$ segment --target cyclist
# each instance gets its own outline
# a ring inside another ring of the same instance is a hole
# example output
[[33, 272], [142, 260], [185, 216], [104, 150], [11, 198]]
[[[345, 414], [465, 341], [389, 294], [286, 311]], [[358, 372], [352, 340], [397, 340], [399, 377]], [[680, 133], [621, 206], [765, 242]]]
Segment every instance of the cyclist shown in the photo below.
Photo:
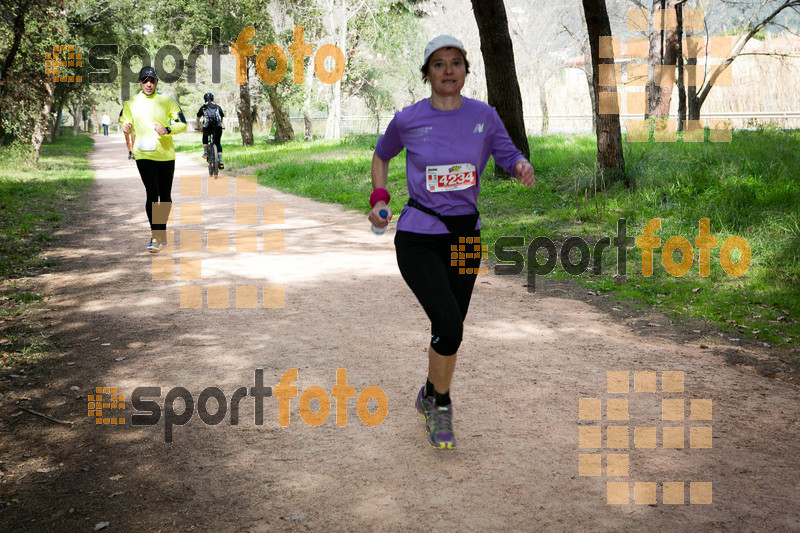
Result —
[[[206, 160], [209, 154], [208, 139], [209, 134], [213, 134], [214, 142], [217, 148], [219, 168], [221, 170], [225, 168], [222, 159], [221, 137], [222, 135], [222, 120], [225, 116], [221, 107], [214, 103], [214, 95], [209, 92], [204, 95], [205, 102], [197, 112], [198, 119], [203, 118], [203, 134], [202, 139], [204, 150], [203, 156]], [[198, 120], [197, 129], [200, 129]]]
[[158, 252], [167, 245], [165, 223], [153, 224], [153, 203], [166, 203], [166, 209], [161, 208], [165, 221], [171, 207], [171, 191], [174, 174], [175, 160], [175, 149], [171, 136], [185, 131], [187, 126], [185, 117], [178, 103], [172, 98], [157, 92], [158, 77], [155, 68], [146, 65], [138, 72], [141, 92], [129, 100], [123, 111], [123, 130], [126, 134], [135, 131], [136, 137], [133, 154], [142, 180], [146, 190], [146, 212], [151, 230], [151, 237], [147, 249], [152, 253]]
[[[463, 334], [463, 328], [480, 260], [465, 258], [466, 269], [452, 265], [451, 252], [462, 236], [471, 242], [480, 235], [480, 222], [476, 207], [481, 175], [491, 154], [496, 163], [529, 187], [534, 184], [534, 169], [511, 141], [496, 111], [485, 103], [460, 95], [469, 69], [464, 44], [450, 36], [438, 36], [425, 47], [422, 69], [423, 80], [431, 85], [431, 96], [396, 113], [374, 150], [371, 173], [373, 189], [369, 221], [376, 227], [385, 227], [392, 215], [388, 205], [390, 198], [386, 188], [390, 160], [406, 148], [406, 181], [410, 198], [398, 221], [395, 243], [399, 270], [431, 321], [431, 338], [428, 350], [428, 379], [417, 395], [416, 408], [426, 421], [427, 441], [436, 449], [454, 449], [455, 445], [450, 387]], [[384, 208], [389, 213], [385, 218], [379, 214]]]

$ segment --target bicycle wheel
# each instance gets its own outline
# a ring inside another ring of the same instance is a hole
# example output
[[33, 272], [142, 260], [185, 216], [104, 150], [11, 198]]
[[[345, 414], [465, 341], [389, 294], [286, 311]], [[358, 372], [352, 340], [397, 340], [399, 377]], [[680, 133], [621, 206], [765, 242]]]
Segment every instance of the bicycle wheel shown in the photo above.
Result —
[[210, 136], [209, 140], [208, 151], [208, 160], [207, 158], [209, 176], [213, 176], [218, 175], [218, 154], [216, 146], [212, 138]]
[[213, 176], [217, 176], [219, 172], [219, 159], [218, 150], [215, 144], [212, 147], [213, 161], [214, 159]]

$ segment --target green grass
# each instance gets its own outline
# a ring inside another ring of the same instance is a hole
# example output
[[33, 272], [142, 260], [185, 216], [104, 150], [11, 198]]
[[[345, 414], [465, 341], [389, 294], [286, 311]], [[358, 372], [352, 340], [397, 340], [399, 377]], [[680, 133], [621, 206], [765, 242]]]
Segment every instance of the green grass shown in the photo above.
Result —
[[[643, 277], [641, 250], [631, 242], [627, 250], [627, 276], [616, 277], [616, 249], [609, 247], [602, 255], [602, 274], [594, 275], [590, 269], [581, 276], [568, 276], [559, 264], [551, 274], [537, 278], [537, 283], [546, 283], [548, 277], [572, 279], [612, 298], [632, 300], [680, 318], [708, 321], [732, 337], [760, 339], [773, 345], [793, 347], [800, 339], [800, 186], [795, 169], [800, 168], [800, 132], [766, 129], [759, 131], [736, 131], [731, 143], [625, 143], [625, 159], [632, 187], [612, 186], [595, 177], [595, 137], [555, 135], [530, 138], [531, 158], [537, 172], [537, 185], [529, 190], [517, 182], [490, 178], [494, 172], [491, 160], [484, 174], [479, 207], [483, 218], [482, 240], [490, 244], [490, 259], [496, 260], [493, 243], [501, 236], [523, 236], [525, 244], [520, 250], [525, 255], [529, 242], [540, 236], [551, 238], [559, 248], [568, 236], [582, 237], [591, 247], [600, 237], [616, 237], [618, 218], [626, 221], [628, 238], [636, 239], [650, 219], [661, 218], [661, 247], [672, 236], [683, 236], [693, 246], [693, 265], [683, 277], [671, 276], [662, 265], [662, 248], [654, 249], [654, 275]], [[361, 135], [338, 142], [296, 142], [275, 146], [258, 137], [254, 146], [242, 148], [237, 140], [224, 147], [226, 165], [236, 171], [256, 175], [261, 184], [367, 213], [366, 200], [371, 190], [369, 170], [377, 135]], [[751, 264], [745, 275], [730, 277], [720, 266], [720, 245], [731, 236], [742, 236], [751, 248]], [[718, 238], [718, 246], [711, 249], [709, 277], [699, 276], [699, 253], [694, 244], [701, 218], [709, 218], [711, 235]], [[398, 213], [407, 198], [404, 175], [404, 152], [390, 164], [389, 187], [393, 212]], [[181, 136], [178, 150], [200, 153], [198, 136]], [[673, 259], [680, 263], [682, 252], [675, 252]]]
[[39, 163], [35, 168], [30, 164], [25, 151], [16, 146], [0, 146], [0, 275], [5, 279], [20, 275], [30, 269], [44, 266], [38, 256], [44, 245], [52, 239], [52, 233], [63, 221], [64, 213], [73, 210], [93, 178], [88, 166], [88, 154], [92, 147], [92, 139], [85, 136], [73, 137], [63, 137], [56, 143], [43, 145]]
[[42, 357], [53, 345], [44, 338], [39, 328], [27, 325], [26, 315], [35, 311], [35, 304], [43, 299], [42, 295], [33, 292], [26, 287], [26, 278], [54, 264], [42, 257], [42, 251], [53, 239], [53, 232], [63, 225], [67, 213], [75, 209], [93, 179], [93, 174], [88, 165], [88, 156], [93, 144], [90, 136], [63, 137], [57, 142], [43, 144], [38, 165], [31, 165], [26, 148], [16, 145], [0, 147], [0, 276], [0, 368], [31, 362]]

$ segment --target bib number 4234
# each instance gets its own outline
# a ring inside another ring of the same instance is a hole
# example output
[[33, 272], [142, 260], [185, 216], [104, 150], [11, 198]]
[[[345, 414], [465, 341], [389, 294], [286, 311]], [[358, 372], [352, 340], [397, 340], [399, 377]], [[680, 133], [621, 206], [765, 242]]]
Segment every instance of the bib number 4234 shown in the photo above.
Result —
[[465, 163], [463, 164], [432, 166], [426, 168], [427, 187], [430, 192], [437, 192], [454, 191], [466, 189], [476, 185], [476, 171], [474, 165]]

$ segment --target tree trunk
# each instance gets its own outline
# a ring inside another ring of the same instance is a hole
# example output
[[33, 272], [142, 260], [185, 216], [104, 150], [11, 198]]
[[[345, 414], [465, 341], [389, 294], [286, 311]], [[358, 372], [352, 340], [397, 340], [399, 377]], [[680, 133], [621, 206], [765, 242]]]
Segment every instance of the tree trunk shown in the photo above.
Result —
[[677, 86], [679, 99], [678, 108], [677, 131], [684, 131], [684, 123], [686, 119], [686, 94], [684, 80], [684, 57], [682, 44], [683, 34], [683, 4], [679, 2], [676, 6], [676, 12], [678, 28], [677, 29], [678, 36], [677, 43]]
[[645, 113], [645, 119], [649, 118], [656, 106], [659, 88], [655, 82], [655, 77], [656, 67], [661, 64], [661, 59], [663, 54], [662, 47], [662, 38], [661, 31], [656, 29], [656, 10], [660, 8], [664, 0], [652, 0], [649, 22], [649, 32], [648, 37], [649, 41], [648, 58], [648, 78], [646, 88], [647, 106]]
[[[247, 79], [244, 83], [239, 85], [239, 101], [237, 107], [237, 112], [239, 123], [241, 137], [243, 146], [249, 146], [254, 144], [252, 125], [251, 106], [251, 102], [249, 84], [250, 74], [249, 63], [246, 69]], [[248, 62], [252, 58], [248, 57]]]
[[74, 102], [71, 107], [71, 114], [73, 118], [72, 135], [73, 137], [77, 137], [80, 126], [80, 121], [81, 115], [80, 106], [81, 102]]
[[333, 85], [328, 110], [328, 114], [326, 126], [325, 139], [332, 140], [339, 140], [341, 137], [341, 88], [340, 81], [337, 81], [337, 83]]
[[[687, 78], [686, 82], [687, 120], [699, 120], [699, 107], [697, 99], [697, 73], [695, 68], [690, 68], [686, 70]], [[686, 66], [693, 67], [697, 65], [697, 59], [698, 51], [692, 48], [690, 48], [686, 50], [687, 57], [686, 62]], [[687, 37], [691, 36], [691, 32], [687, 32]]]
[[690, 120], [696, 121], [700, 120], [700, 111], [702, 104], [697, 97], [697, 92], [696, 87], [689, 86], [687, 90], [687, 104], [688, 102], [687, 119]]
[[49, 141], [52, 142], [56, 141], [60, 137], [61, 124], [63, 116], [63, 109], [66, 98], [66, 94], [61, 86], [56, 85], [54, 89], [54, 94], [52, 102], [51, 109], [56, 110], [56, 116], [52, 119], [51, 128], [49, 134]]
[[40, 109], [40, 115], [35, 124], [31, 140], [33, 163], [38, 163], [41, 148], [49, 122], [55, 88], [55, 83], [48, 79], [43, 85], [43, 92], [42, 105]]
[[280, 143], [295, 140], [294, 132], [288, 115], [283, 109], [279, 100], [273, 91], [268, 91], [269, 99], [273, 112], [274, 121], [276, 126], [276, 129], [274, 143]]
[[[342, 81], [340, 77], [332, 87], [328, 112], [326, 127], [325, 139], [332, 140], [339, 140], [341, 137], [341, 88]], [[337, 46], [347, 55], [346, 39], [347, 29], [347, 7], [345, 1], [343, 0], [341, 5], [334, 5], [331, 15], [332, 25], [331, 23], [332, 35], [337, 41]]]
[[599, 87], [599, 63], [613, 64], [613, 58], [600, 59], [599, 52], [600, 37], [612, 36], [605, 0], [582, 0], [585, 14], [592, 59], [593, 83], [593, 90], [597, 96], [594, 110], [597, 126], [597, 158], [598, 168], [604, 178], [608, 178], [609, 183], [622, 180], [628, 185], [628, 181], [625, 172], [619, 114], [604, 113], [600, 114], [600, 103], [603, 99], [602, 93], [616, 93], [616, 87]]
[[[487, 86], [488, 104], [496, 109], [511, 139], [527, 159], [531, 156], [525, 129], [522, 100], [515, 68], [512, 42], [509, 34], [506, 13], [502, 0], [481, 1], [472, 0], [473, 11], [479, 32]], [[495, 176], [508, 177], [500, 166], [495, 166]]]
[[63, 108], [60, 104], [57, 111], [55, 119], [54, 117], [52, 128], [49, 137], [49, 142], [54, 142], [58, 139], [60, 135], [61, 125], [63, 114]]
[[259, 105], [255, 105], [253, 112], [254, 121], [258, 125], [258, 129], [263, 132], [265, 128], [264, 119], [262, 115], [261, 108]]
[[314, 77], [310, 75], [305, 90], [304, 101], [303, 105], [304, 133], [304, 140], [309, 141], [313, 140], [313, 122], [311, 118], [312, 97], [313, 89], [313, 83]]
[[303, 109], [304, 129], [304, 140], [309, 141], [313, 140], [313, 122], [311, 117], [307, 109]]
[[546, 86], [546, 79], [539, 84], [539, 88], [540, 108], [542, 112], [542, 116], [541, 135], [547, 135], [549, 130], [549, 114], [547, 101]]
[[13, 30], [13, 39], [11, 47], [9, 48], [0, 73], [0, 106], [4, 102], [7, 91], [7, 86], [8, 78], [11, 73], [13, 64], [22, 41], [25, 31], [25, 16], [30, 5], [27, 1], [19, 5], [19, 11], [14, 15]]
[[[666, 86], [656, 85], [655, 70], [658, 65], [676, 66], [679, 42], [678, 32], [673, 29], [662, 31], [652, 31], [650, 35], [650, 51], [648, 75], [648, 104], [647, 117], [668, 118], [673, 88], [673, 84]], [[673, 10], [678, 0], [654, 0], [653, 5], [654, 9], [651, 17], [652, 25], [654, 21], [656, 3], [661, 7], [666, 7], [665, 16], [667, 12]], [[654, 41], [658, 43], [654, 47]]]

